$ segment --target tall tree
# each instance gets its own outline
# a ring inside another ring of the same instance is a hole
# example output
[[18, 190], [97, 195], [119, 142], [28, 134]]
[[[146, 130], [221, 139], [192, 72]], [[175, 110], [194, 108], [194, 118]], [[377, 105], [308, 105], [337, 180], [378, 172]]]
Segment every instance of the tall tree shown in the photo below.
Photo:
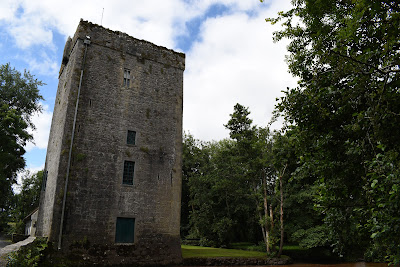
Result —
[[273, 159], [275, 168], [279, 171], [286, 167], [284, 174], [282, 177], [284, 186], [283, 192], [285, 201], [284, 205], [285, 209], [284, 220], [285, 218], [285, 231], [286, 237], [289, 243], [298, 243], [301, 247], [309, 249], [329, 246], [329, 240], [327, 237], [328, 230], [322, 221], [322, 216], [318, 211], [314, 209], [314, 197], [317, 193], [317, 186], [314, 184], [316, 180], [315, 175], [307, 171], [307, 168], [302, 165], [304, 158], [301, 153], [304, 153], [304, 142], [300, 142], [298, 128], [296, 127], [289, 127], [284, 134], [280, 132], [275, 132], [273, 138]]
[[[247, 108], [238, 103], [234, 107], [234, 111], [231, 115], [231, 118], [225, 126], [230, 132], [230, 137], [235, 141], [238, 158], [238, 164], [241, 168], [240, 173], [246, 180], [248, 185], [254, 193], [255, 204], [258, 209], [258, 215], [260, 224], [267, 253], [271, 253], [274, 246], [274, 208], [271, 200], [275, 193], [275, 183], [278, 172], [277, 173], [274, 167], [272, 149], [272, 142], [268, 128], [258, 128], [252, 124], [252, 121], [249, 116], [250, 112]], [[283, 208], [280, 211], [283, 216]], [[282, 228], [284, 224], [280, 224]], [[283, 235], [283, 227], [282, 229], [282, 237]]]
[[182, 226], [182, 232], [186, 237], [188, 232], [190, 238], [200, 238], [202, 245], [227, 245], [233, 241], [258, 241], [262, 236], [268, 253], [275, 253], [274, 248], [280, 238], [280, 246], [282, 251], [283, 241], [296, 242], [307, 248], [319, 247], [327, 244], [326, 230], [321, 224], [321, 216], [313, 209], [314, 204], [310, 201], [315, 193], [314, 179], [305, 172], [295, 175], [299, 162], [299, 155], [297, 150], [302, 151], [301, 144], [298, 139], [298, 127], [293, 127], [283, 134], [279, 132], [270, 133], [269, 128], [260, 128], [253, 125], [248, 108], [237, 103], [226, 126], [230, 131], [231, 139], [207, 143], [197, 140], [191, 135], [184, 134]]
[[400, 5], [397, 1], [342, 0], [338, 1], [320, 0], [297, 0], [292, 2], [294, 6], [290, 11], [280, 13], [277, 19], [267, 19], [273, 23], [283, 20], [283, 30], [275, 33], [275, 41], [286, 37], [292, 40], [287, 49], [290, 53], [288, 60], [290, 72], [300, 78], [298, 88], [288, 89], [278, 105], [278, 110], [283, 113], [288, 124], [297, 125], [299, 133], [298, 137], [303, 144], [302, 164], [298, 171], [307, 172], [316, 177], [316, 184], [319, 189], [316, 202], [330, 231], [329, 237], [337, 252], [344, 255], [380, 257], [396, 263], [400, 263], [400, 230], [398, 226], [400, 221], [399, 173], [400, 129], [400, 66]]
[[[33, 113], [41, 111], [41, 107], [39, 101], [43, 99], [39, 92], [38, 86], [44, 85], [43, 83], [34, 78], [29, 72], [25, 71], [23, 75], [8, 64], [0, 65], [0, 221], [4, 223], [7, 219], [9, 207], [9, 199], [12, 195], [12, 186], [16, 181], [16, 174], [25, 167], [25, 161], [23, 157], [25, 151], [24, 147], [28, 141], [33, 139], [32, 135], [28, 133], [28, 127], [34, 128], [31, 118]], [[0, 224], [0, 231], [2, 226]]]
[[[260, 157], [261, 157], [262, 146], [257, 143], [258, 137], [257, 128], [252, 125], [252, 120], [247, 116], [251, 113], [244, 106], [237, 104], [231, 117], [226, 126], [230, 131], [231, 138], [215, 142], [201, 144], [202, 153], [198, 153], [199, 149], [192, 145], [197, 143], [188, 137], [185, 143], [189, 149], [185, 149], [184, 167], [188, 162], [192, 167], [185, 168], [190, 175], [188, 184], [190, 195], [190, 223], [192, 235], [201, 239], [203, 244], [214, 245], [229, 245], [230, 242], [254, 240], [259, 232], [257, 225], [258, 219], [256, 215], [257, 206], [255, 204], [257, 197], [254, 190], [259, 184], [262, 168]], [[204, 153], [202, 164], [198, 164], [192, 155]], [[195, 153], [185, 153], [191, 151]]]
[[214, 142], [203, 144], [202, 149], [207, 156], [208, 160], [196, 175], [191, 176], [189, 180], [190, 196], [190, 215], [191, 237], [200, 239], [202, 245], [227, 246], [232, 242], [237, 241], [246, 241], [253, 240], [254, 231], [257, 221], [255, 217], [255, 207], [252, 193], [246, 178], [242, 173], [242, 167], [237, 160], [236, 145], [233, 140], [224, 139], [218, 142]]

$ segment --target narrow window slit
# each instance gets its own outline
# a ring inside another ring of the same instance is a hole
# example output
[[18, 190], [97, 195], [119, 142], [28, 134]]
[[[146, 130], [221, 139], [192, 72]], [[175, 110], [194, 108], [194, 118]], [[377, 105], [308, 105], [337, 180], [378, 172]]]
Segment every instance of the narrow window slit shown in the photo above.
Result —
[[128, 130], [127, 137], [127, 144], [134, 145], [136, 144], [136, 133], [137, 132]]
[[130, 85], [130, 70], [128, 69], [124, 69], [124, 75], [123, 82], [123, 86], [129, 87]]
[[135, 163], [131, 161], [125, 161], [124, 164], [123, 180], [123, 184], [132, 185], [133, 185], [134, 173], [134, 169]]

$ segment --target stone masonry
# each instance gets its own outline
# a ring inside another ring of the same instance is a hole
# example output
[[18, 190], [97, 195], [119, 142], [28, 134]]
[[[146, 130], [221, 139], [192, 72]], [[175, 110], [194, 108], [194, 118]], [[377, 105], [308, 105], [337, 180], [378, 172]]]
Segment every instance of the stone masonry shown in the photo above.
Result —
[[[65, 46], [47, 151], [45, 169], [47, 175], [42, 188], [37, 226], [37, 236], [45, 236], [56, 247], [61, 243], [60, 252], [96, 263], [111, 264], [139, 263], [144, 264], [165, 264], [181, 262], [180, 238], [179, 234], [181, 186], [183, 84], [183, 73], [185, 66], [185, 55], [98, 25], [81, 20], [73, 39], [69, 38]], [[61, 242], [59, 236], [61, 224], [62, 228]], [[61, 213], [65, 202], [64, 218]], [[63, 190], [67, 181], [67, 191]], [[78, 96], [80, 103], [76, 106]]]

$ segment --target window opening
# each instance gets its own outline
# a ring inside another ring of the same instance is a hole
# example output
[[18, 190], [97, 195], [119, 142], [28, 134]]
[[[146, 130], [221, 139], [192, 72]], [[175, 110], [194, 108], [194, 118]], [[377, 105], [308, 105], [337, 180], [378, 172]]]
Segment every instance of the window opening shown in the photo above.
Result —
[[118, 243], [134, 243], [135, 218], [127, 218], [117, 217], [116, 227], [115, 242]]
[[130, 85], [130, 70], [126, 69], [124, 69], [124, 74], [123, 85], [129, 87]]
[[135, 145], [136, 141], [135, 143], [136, 139], [136, 133], [137, 132], [133, 131], [128, 130], [127, 139], [127, 144], [134, 145]]
[[135, 163], [131, 161], [125, 161], [124, 164], [123, 180], [123, 184], [132, 185], [133, 185], [134, 171], [134, 167]]

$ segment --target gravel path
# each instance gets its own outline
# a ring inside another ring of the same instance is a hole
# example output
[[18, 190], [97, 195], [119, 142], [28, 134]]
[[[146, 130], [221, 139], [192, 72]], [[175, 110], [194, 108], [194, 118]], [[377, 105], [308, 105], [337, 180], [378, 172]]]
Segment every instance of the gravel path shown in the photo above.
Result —
[[11, 240], [9, 239], [11, 238], [1, 235], [0, 236], [0, 249], [1, 249], [6, 246], [12, 244]]

